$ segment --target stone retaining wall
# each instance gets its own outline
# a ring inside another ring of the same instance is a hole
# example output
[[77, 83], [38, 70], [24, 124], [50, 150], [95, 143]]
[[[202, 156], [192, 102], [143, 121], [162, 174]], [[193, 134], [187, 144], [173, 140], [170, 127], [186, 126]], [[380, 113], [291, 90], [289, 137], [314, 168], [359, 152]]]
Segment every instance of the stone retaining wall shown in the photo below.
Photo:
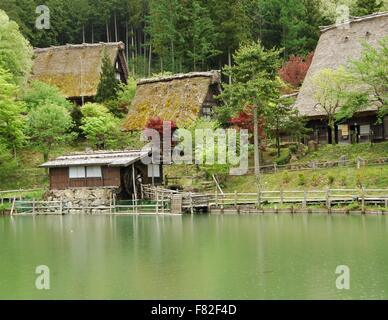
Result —
[[114, 194], [118, 191], [114, 188], [71, 188], [73, 189], [59, 190], [51, 190], [46, 193], [44, 197], [46, 201], [62, 201], [63, 207], [64, 212], [73, 213], [100, 213], [105, 210], [105, 211], [109, 211], [109, 208], [113, 200]]

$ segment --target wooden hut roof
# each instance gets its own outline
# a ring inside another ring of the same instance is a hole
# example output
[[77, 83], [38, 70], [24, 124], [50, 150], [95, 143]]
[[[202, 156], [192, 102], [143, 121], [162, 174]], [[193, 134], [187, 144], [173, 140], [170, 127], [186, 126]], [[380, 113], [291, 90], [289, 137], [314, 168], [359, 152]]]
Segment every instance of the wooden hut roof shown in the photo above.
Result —
[[209, 94], [209, 86], [215, 85], [220, 93], [220, 73], [217, 70], [208, 72], [194, 72], [186, 74], [179, 74], [171, 76], [139, 80], [137, 88], [136, 94], [132, 102], [124, 128], [127, 130], [136, 130], [143, 129], [146, 125], [147, 121], [152, 117], [159, 117], [166, 121], [174, 121], [180, 127], [185, 127], [196, 119], [201, 112], [201, 108]]
[[95, 151], [80, 153], [75, 153], [64, 156], [59, 157], [42, 164], [40, 167], [47, 168], [60, 167], [83, 166], [111, 166], [126, 167], [144, 158], [148, 155], [148, 151], [132, 150], [124, 150], [122, 151]]
[[63, 94], [68, 98], [81, 97], [91, 97], [96, 95], [101, 73], [102, 61], [105, 49], [113, 65], [118, 58], [123, 66], [126, 79], [128, 75], [127, 64], [125, 60], [124, 49], [124, 45], [121, 41], [116, 43], [81, 44], [75, 45], [55, 46], [47, 48], [38, 48], [33, 51], [35, 56], [31, 80], [38, 80], [58, 87]]
[[[379, 40], [388, 35], [388, 12], [384, 12], [350, 19], [348, 26], [344, 25], [336, 26], [321, 27], [321, 35], [315, 52], [314, 57], [298, 96], [295, 106], [299, 111], [301, 115], [311, 117], [320, 117], [326, 115], [320, 107], [316, 107], [317, 103], [314, 97], [313, 77], [321, 70], [325, 68], [336, 69], [342, 65], [344, 66], [348, 65], [350, 61], [360, 58], [362, 51], [362, 40], [366, 41], [373, 46], [377, 46]], [[376, 110], [376, 106], [370, 106], [364, 111], [371, 111]]]

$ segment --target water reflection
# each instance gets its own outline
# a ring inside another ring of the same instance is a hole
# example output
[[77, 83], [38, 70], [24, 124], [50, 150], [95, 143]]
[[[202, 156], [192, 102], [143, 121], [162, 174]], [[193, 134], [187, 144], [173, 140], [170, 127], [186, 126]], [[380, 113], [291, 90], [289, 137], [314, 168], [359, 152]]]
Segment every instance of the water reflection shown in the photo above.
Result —
[[[383, 216], [273, 215], [242, 215], [190, 216], [114, 216], [0, 217], [0, 298], [123, 299], [307, 299], [388, 298], [388, 273], [385, 269], [388, 262], [387, 241], [387, 218]], [[46, 292], [37, 291], [34, 287], [36, 266], [44, 264], [50, 267], [52, 289]], [[348, 265], [351, 270], [351, 291], [338, 291], [335, 286], [335, 268], [340, 264]]]

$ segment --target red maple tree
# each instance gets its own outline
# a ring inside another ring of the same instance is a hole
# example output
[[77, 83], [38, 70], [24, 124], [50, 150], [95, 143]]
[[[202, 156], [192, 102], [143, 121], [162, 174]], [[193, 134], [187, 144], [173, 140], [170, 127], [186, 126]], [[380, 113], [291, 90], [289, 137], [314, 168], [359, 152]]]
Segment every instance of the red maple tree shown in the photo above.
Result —
[[[247, 129], [250, 133], [254, 133], [253, 113], [249, 111], [241, 111], [237, 117], [234, 117], [229, 120], [229, 123], [241, 129]], [[259, 137], [264, 140], [266, 136], [264, 131], [265, 121], [263, 117], [260, 117], [258, 121], [258, 129]]]
[[280, 77], [286, 82], [296, 87], [300, 87], [303, 82], [306, 76], [308, 70], [312, 62], [314, 54], [315, 53], [311, 52], [305, 58], [298, 56], [292, 55], [279, 71]]
[[[163, 138], [163, 125], [165, 121], [163, 120], [159, 117], [152, 117], [147, 121], [146, 128], [149, 129], [153, 129], [157, 131], [159, 134], [162, 141]], [[177, 127], [176, 123], [173, 121], [169, 121], [170, 123], [171, 131], [171, 133], [172, 135], [177, 128]]]

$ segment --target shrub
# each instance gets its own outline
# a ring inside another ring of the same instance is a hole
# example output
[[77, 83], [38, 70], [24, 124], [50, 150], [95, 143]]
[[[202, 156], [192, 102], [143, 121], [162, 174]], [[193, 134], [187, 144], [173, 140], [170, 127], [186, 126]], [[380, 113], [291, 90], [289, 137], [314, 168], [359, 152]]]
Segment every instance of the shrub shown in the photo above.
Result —
[[301, 186], [305, 186], [306, 184], [306, 180], [305, 175], [300, 173], [298, 176], [298, 185]]
[[332, 186], [333, 185], [335, 181], [335, 177], [331, 175], [329, 175], [328, 178], [328, 182], [329, 186]]
[[282, 180], [283, 184], [288, 184], [289, 182], [290, 184], [291, 178], [288, 172], [287, 171], [283, 173], [283, 175]]
[[284, 165], [288, 164], [291, 158], [291, 154], [288, 152], [286, 152], [281, 155], [281, 156], [276, 159], [275, 158], [275, 163], [278, 165]]

